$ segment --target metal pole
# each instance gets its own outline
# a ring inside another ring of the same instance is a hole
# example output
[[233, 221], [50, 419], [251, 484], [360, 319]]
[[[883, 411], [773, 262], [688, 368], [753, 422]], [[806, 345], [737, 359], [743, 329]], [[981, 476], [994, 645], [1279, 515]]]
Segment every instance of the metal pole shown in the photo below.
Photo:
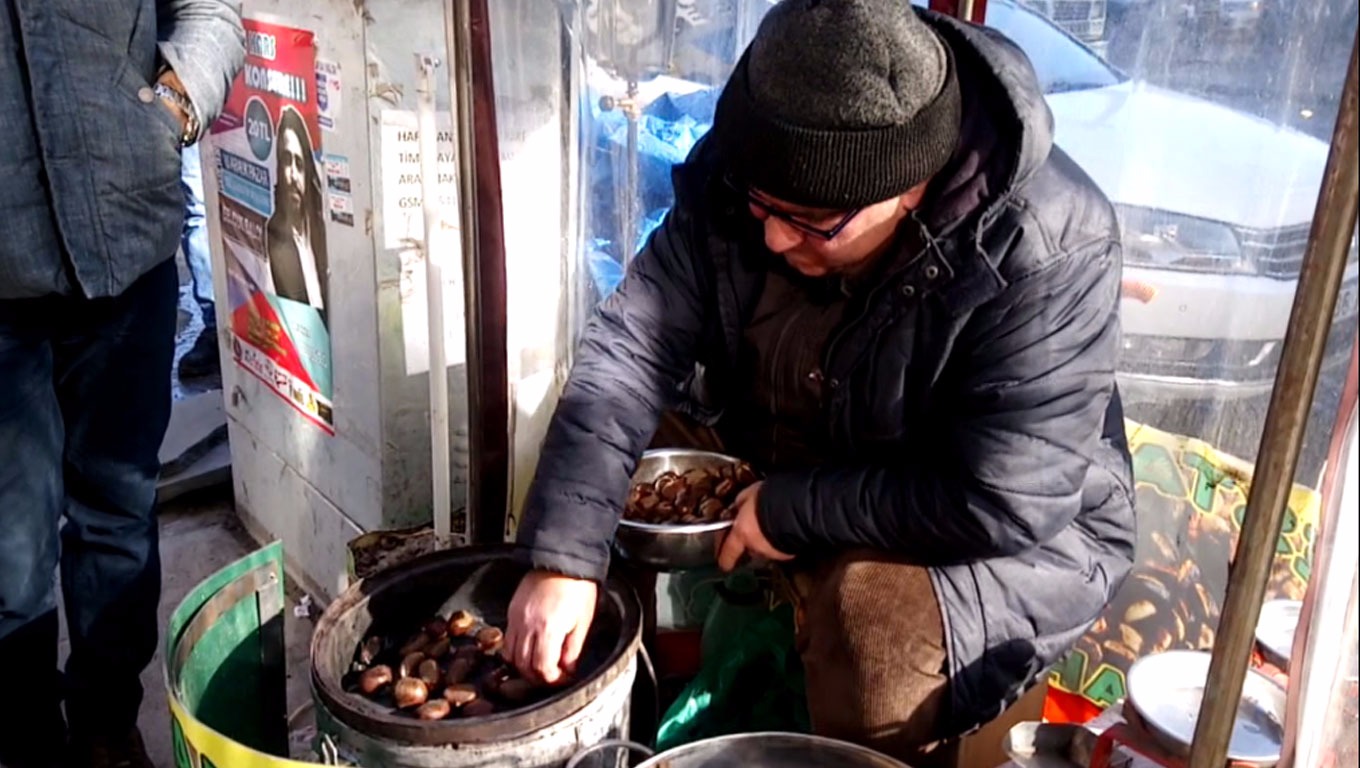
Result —
[[1330, 151], [1263, 432], [1245, 518], [1230, 575], [1205, 690], [1194, 737], [1188, 768], [1224, 768], [1277, 539], [1293, 483], [1296, 466], [1340, 285], [1356, 225], [1360, 178], [1360, 159], [1357, 152], [1357, 111], [1360, 101], [1357, 90], [1357, 52], [1360, 35], [1353, 46]]
[[625, 161], [625, 177], [623, 193], [622, 218], [622, 240], [619, 251], [625, 265], [631, 262], [635, 254], [640, 207], [638, 203], [638, 169], [640, 108], [638, 102], [638, 85], [636, 81], [630, 80], [627, 87], [627, 96], [621, 110], [627, 121]]
[[450, 420], [448, 398], [448, 370], [445, 341], [443, 254], [437, 242], [442, 225], [441, 221], [438, 176], [438, 129], [435, 111], [435, 70], [441, 62], [433, 56], [418, 53], [416, 57], [420, 76], [418, 91], [418, 135], [424, 226], [423, 249], [426, 269], [428, 320], [429, 382], [433, 523], [439, 546], [449, 546], [451, 534], [451, 477]]
[[[478, 325], [477, 282], [478, 227], [475, 180], [477, 172], [472, 132], [473, 120], [469, 6], [465, 0], [454, 0], [445, 6], [446, 42], [451, 61], [450, 76], [454, 120], [453, 125], [457, 153], [459, 221], [464, 288], [468, 414], [471, 426], [481, 406], [481, 392], [477, 382], [477, 374], [482, 364], [479, 347], [473, 340]], [[477, 518], [479, 484], [474, 470], [468, 480], [466, 526], [466, 536], [469, 543], [478, 541]], [[477, 467], [476, 442], [469, 437], [469, 465]]]
[[486, 0], [450, 0], [445, 4], [446, 38], [452, 61], [450, 81], [458, 162], [460, 225], [465, 291], [469, 457], [467, 536], [472, 543], [501, 542], [505, 536], [509, 471], [509, 389], [507, 363], [507, 291], [497, 131], [491, 65], [489, 18]]

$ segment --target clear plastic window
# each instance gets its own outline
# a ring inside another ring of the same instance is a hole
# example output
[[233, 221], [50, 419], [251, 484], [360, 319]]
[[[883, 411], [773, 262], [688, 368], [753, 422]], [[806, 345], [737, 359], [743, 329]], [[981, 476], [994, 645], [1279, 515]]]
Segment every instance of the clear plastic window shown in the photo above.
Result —
[[[1139, 570], [1175, 598], [1167, 602], [1195, 608], [1151, 634], [1145, 650], [1211, 646], [1318, 194], [1357, 18], [1356, 0], [988, 0], [987, 23], [1027, 53], [1054, 118], [1055, 146], [1075, 160], [1116, 206], [1124, 245], [1123, 348], [1117, 372], [1133, 445], [1140, 520]], [[512, 118], [502, 114], [502, 157], [541, 132], [564, 144], [553, 163], [522, 153], [502, 162], [523, 172], [506, 180], [508, 259], [529, 269], [511, 273], [511, 324], [536, 311], [554, 331], [551, 359], [567, 359], [581, 319], [619, 284], [630, 260], [673, 203], [671, 172], [710, 128], [717, 94], [772, 3], [765, 0], [589, 0], [552, 6], [516, 0], [511, 8], [555, 8], [544, 32], [491, 5], [504, 56], [497, 55], [498, 106], [541, 117], [530, 126], [508, 130]], [[1268, 595], [1272, 599], [1302, 599], [1308, 586], [1321, 503], [1318, 488], [1357, 330], [1358, 272], [1353, 244], [1283, 534]], [[1124, 613], [1138, 598], [1116, 598], [1099, 630], [1083, 640], [1089, 655], [1064, 668], [1053, 684], [1095, 706], [1119, 699], [1128, 662]], [[517, 453], [532, 452], [550, 409], [518, 393], [520, 408], [538, 427], [516, 435]], [[552, 211], [524, 202], [561, 178], [562, 204]], [[520, 72], [541, 65], [557, 78], [541, 82]], [[543, 288], [532, 295], [516, 283]]]

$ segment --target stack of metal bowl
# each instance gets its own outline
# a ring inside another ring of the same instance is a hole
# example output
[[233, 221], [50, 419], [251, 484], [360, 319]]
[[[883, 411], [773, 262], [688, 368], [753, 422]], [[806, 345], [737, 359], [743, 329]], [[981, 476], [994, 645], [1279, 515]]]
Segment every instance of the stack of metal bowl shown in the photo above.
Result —
[[[676, 747], [644, 761], [636, 768], [910, 768], [906, 764], [860, 746], [813, 735], [776, 732], [760, 732], [721, 736]], [[623, 741], [608, 741], [585, 749], [567, 763], [567, 768], [579, 768], [586, 758], [620, 748], [651, 756], [651, 751], [640, 745]]]
[[[1206, 690], [1211, 653], [1203, 651], [1175, 650], [1144, 656], [1132, 665], [1127, 676], [1127, 703], [1132, 711], [1126, 710], [1126, 718], [1141, 725], [1165, 749], [1178, 757], [1188, 757]], [[1227, 759], [1234, 764], [1266, 768], [1278, 764], [1282, 752], [1287, 694], [1284, 688], [1257, 670], [1248, 669], [1230, 740]]]
[[904, 764], [860, 746], [815, 736], [785, 733], [751, 733], [724, 736], [675, 748], [642, 764], [639, 768], [909, 768]]
[[[615, 540], [615, 548], [625, 560], [659, 571], [679, 571], [705, 568], [715, 565], [718, 546], [733, 521], [725, 521], [680, 525], [655, 524], [623, 519], [620, 523]], [[632, 479], [633, 485], [652, 482], [668, 471], [678, 475], [693, 469], [714, 469], [741, 464], [740, 460], [723, 454], [687, 449], [662, 449], [645, 452]]]

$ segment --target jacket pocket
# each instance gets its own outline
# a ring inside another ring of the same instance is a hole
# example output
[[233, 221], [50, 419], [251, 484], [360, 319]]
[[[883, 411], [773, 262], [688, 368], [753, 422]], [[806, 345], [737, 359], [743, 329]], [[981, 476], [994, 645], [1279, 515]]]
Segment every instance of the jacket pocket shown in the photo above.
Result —
[[105, 132], [102, 137], [91, 137], [92, 141], [105, 144], [97, 154], [106, 157], [113, 174], [109, 184], [128, 193], [143, 189], [153, 189], [179, 181], [181, 167], [180, 150], [181, 124], [156, 94], [149, 81], [128, 61], [123, 62], [114, 81], [114, 113], [126, 117], [126, 126], [122, 132]]
[[152, 124], [151, 136], [159, 140], [164, 139], [161, 144], [167, 143], [173, 149], [177, 167], [181, 147], [182, 127], [178, 119], [154, 92], [154, 85], [138, 72], [130, 61], [125, 61], [120, 67], [115, 83], [117, 90], [131, 102], [133, 113], [141, 117], [140, 125]]

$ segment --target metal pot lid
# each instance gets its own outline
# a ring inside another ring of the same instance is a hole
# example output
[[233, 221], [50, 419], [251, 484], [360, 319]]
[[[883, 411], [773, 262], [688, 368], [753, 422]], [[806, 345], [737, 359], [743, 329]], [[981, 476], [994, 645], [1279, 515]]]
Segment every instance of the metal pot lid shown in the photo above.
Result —
[[787, 733], [751, 733], [724, 736], [697, 742], [672, 749], [645, 762], [638, 768], [910, 768], [904, 764], [866, 748], [817, 736]]
[[[1193, 738], [1204, 693], [1211, 655], [1202, 651], [1169, 651], [1143, 657], [1133, 664], [1127, 675], [1128, 702], [1163, 745], [1181, 755], [1187, 754]], [[1250, 670], [1245, 681], [1228, 750], [1229, 760], [1270, 767], [1279, 761], [1283, 743], [1286, 702], [1286, 690], [1260, 672]]]
[[1273, 663], [1288, 665], [1291, 655], [1302, 606], [1302, 602], [1293, 600], [1273, 600], [1263, 604], [1255, 633], [1256, 641]]

